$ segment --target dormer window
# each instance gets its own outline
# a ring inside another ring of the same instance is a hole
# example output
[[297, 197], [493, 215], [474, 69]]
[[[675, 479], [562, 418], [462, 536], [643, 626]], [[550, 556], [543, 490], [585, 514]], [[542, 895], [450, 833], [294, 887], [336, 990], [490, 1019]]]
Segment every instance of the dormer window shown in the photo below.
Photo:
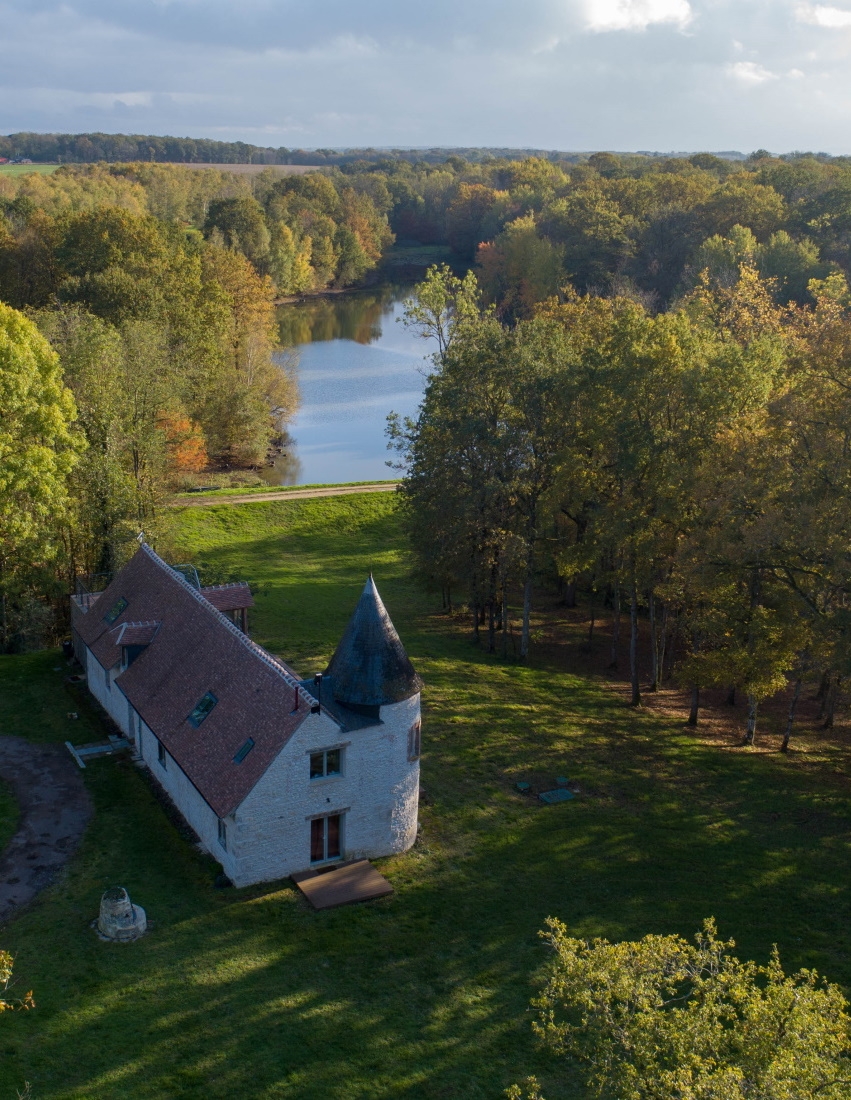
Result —
[[196, 705], [190, 714], [188, 718], [189, 723], [195, 728], [199, 727], [209, 715], [214, 708], [218, 701], [216, 696], [212, 692], [207, 692]]
[[147, 647], [145, 644], [133, 644], [122, 647], [122, 656], [123, 654], [122, 665], [123, 669], [129, 668]]
[[123, 597], [119, 597], [114, 603], [109, 610], [104, 616], [104, 621], [108, 624], [113, 624], [128, 606], [128, 601]]

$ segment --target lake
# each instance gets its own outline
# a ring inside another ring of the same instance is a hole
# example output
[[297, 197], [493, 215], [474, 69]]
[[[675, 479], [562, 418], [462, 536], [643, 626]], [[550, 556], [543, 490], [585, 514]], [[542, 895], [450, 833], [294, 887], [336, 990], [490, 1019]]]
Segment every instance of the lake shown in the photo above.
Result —
[[430, 344], [407, 329], [400, 321], [403, 299], [411, 294], [411, 286], [392, 285], [369, 291], [319, 298], [278, 307], [281, 344], [298, 349], [298, 374], [301, 402], [297, 416], [289, 428], [290, 441], [274, 466], [263, 470], [264, 479], [275, 485], [347, 482], [392, 478], [397, 475], [384, 464], [391, 455], [386, 446], [386, 416], [391, 412], [414, 416], [423, 393]]

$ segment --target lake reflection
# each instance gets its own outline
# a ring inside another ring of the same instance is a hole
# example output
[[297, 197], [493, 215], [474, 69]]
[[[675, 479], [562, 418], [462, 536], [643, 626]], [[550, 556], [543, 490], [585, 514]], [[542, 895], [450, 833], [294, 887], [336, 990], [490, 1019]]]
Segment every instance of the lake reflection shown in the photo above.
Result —
[[392, 411], [405, 415], [414, 415], [421, 400], [430, 345], [397, 322], [403, 311], [402, 302], [412, 289], [407, 286], [329, 297], [278, 308], [281, 343], [299, 349], [298, 377], [301, 397], [300, 411], [290, 427], [291, 439], [280, 459], [263, 473], [268, 482], [283, 485], [358, 481], [391, 478], [396, 475], [384, 464], [389, 456], [385, 439], [386, 416]]

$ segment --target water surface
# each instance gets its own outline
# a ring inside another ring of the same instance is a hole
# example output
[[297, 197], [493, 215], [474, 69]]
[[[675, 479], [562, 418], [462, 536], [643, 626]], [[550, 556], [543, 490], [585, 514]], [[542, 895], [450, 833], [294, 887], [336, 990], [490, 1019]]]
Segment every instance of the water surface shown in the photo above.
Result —
[[270, 483], [283, 485], [373, 480], [396, 476], [385, 464], [391, 456], [386, 447], [386, 418], [390, 411], [413, 416], [421, 400], [430, 345], [401, 324], [402, 300], [410, 294], [411, 287], [389, 286], [372, 291], [328, 297], [280, 307], [278, 316], [282, 344], [296, 347], [299, 355], [298, 377], [301, 399], [300, 411], [288, 430], [291, 437], [284, 454], [263, 474]]

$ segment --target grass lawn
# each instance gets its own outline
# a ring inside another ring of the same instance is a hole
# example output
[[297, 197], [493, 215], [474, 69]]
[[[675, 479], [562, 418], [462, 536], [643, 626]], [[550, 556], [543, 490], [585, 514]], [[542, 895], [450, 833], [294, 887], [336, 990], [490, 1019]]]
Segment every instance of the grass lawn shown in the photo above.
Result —
[[[314, 914], [286, 881], [238, 891], [213, 889], [215, 864], [192, 850], [169, 823], [139, 770], [117, 758], [92, 762], [84, 774], [97, 807], [96, 821], [62, 881], [0, 933], [0, 945], [13, 950], [21, 989], [35, 989], [36, 1011], [4, 1016], [0, 1030], [0, 1096], [12, 1096], [29, 1079], [36, 1100], [187, 1097], [432, 1098], [491, 1098], [528, 1073], [538, 1073], [548, 1100], [583, 1097], [575, 1079], [534, 1048], [527, 1005], [547, 953], [536, 935], [547, 914], [559, 915], [575, 933], [621, 938], [676, 931], [690, 936], [710, 913], [746, 956], [764, 961], [776, 941], [787, 969], [806, 965], [851, 986], [848, 751], [842, 730], [829, 741], [804, 731], [791, 755], [738, 749], [731, 738], [686, 732], [681, 712], [631, 711], [618, 690], [579, 671], [568, 613], [552, 608], [540, 621], [545, 640], [526, 668], [473, 649], [464, 623], [448, 619], [411, 583], [392, 493], [359, 496], [188, 509], [175, 515], [174, 550], [259, 584], [252, 634], [307, 673], [324, 667], [370, 569], [425, 684], [422, 838], [408, 854], [379, 862], [396, 893], [375, 903]], [[68, 729], [68, 696], [53, 653], [0, 658], [0, 730], [40, 739], [81, 741], [98, 736], [95, 713], [75, 700], [81, 719]], [[148, 912], [151, 934], [135, 945], [104, 945], [89, 929], [102, 889], [121, 883]], [[517, 779], [575, 777], [584, 794], [572, 802], [547, 808], [512, 791]]]
[[47, 174], [51, 174], [56, 171], [59, 166], [58, 164], [5, 164], [0, 166], [0, 174], [4, 175], [17, 176], [23, 175], [28, 173]]

